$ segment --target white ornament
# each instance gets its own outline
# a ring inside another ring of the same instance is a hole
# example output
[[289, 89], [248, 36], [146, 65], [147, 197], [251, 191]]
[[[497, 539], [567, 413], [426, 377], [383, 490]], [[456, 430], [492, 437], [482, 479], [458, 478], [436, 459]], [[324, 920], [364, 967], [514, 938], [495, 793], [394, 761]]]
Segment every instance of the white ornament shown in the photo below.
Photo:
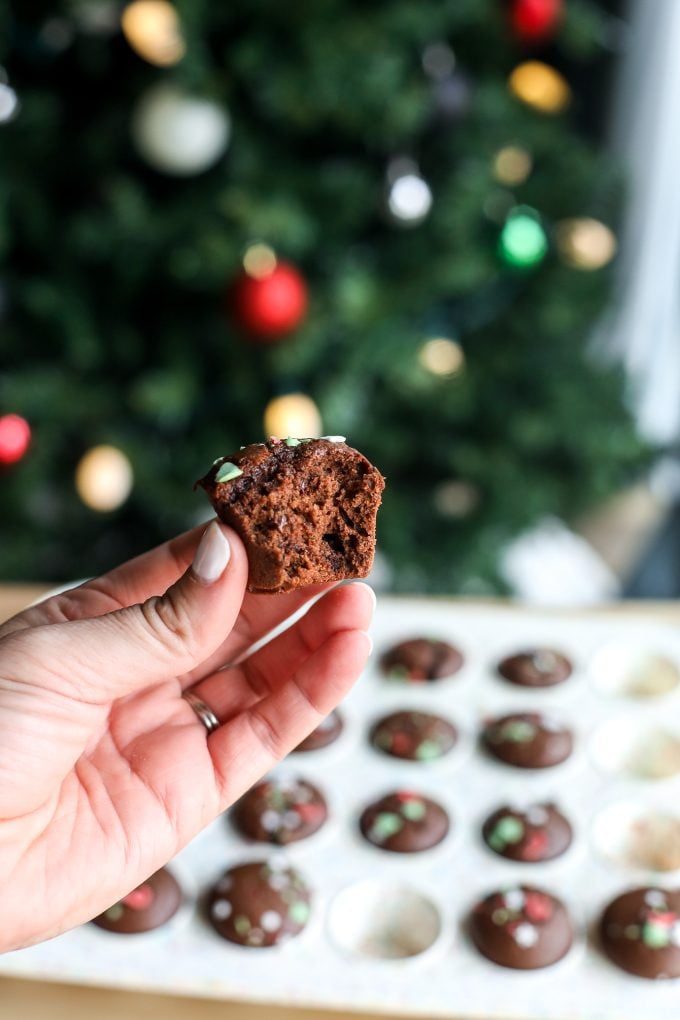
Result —
[[210, 100], [189, 95], [174, 85], [162, 83], [146, 91], [134, 111], [132, 122], [132, 136], [138, 151], [154, 169], [170, 175], [185, 176], [201, 173], [217, 161], [228, 145], [231, 129], [230, 119], [227, 111]]

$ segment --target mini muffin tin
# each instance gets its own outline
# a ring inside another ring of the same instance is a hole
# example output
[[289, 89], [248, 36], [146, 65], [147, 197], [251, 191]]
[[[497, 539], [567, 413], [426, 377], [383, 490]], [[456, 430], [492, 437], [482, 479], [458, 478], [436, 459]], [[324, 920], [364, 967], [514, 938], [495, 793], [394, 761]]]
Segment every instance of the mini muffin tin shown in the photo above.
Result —
[[[0, 957], [0, 973], [237, 1000], [410, 1015], [518, 1020], [615, 1020], [634, 1016], [655, 1020], [678, 1015], [678, 981], [647, 981], [621, 972], [601, 955], [593, 932], [604, 905], [621, 891], [636, 885], [680, 887], [680, 633], [643, 615], [539, 613], [519, 609], [462, 605], [453, 602], [382, 598], [372, 627], [376, 653], [361, 679], [341, 708], [345, 724], [339, 739], [322, 749], [290, 755], [275, 772], [303, 777], [318, 786], [328, 800], [329, 820], [315, 835], [281, 849], [248, 842], [222, 816], [170, 863], [187, 893], [185, 908], [166, 928], [146, 935], [116, 936], [88, 925], [40, 945]], [[299, 869], [314, 891], [311, 919], [301, 935], [273, 949], [244, 948], [219, 939], [204, 916], [204, 895], [228, 866], [273, 855], [281, 856]], [[524, 883], [542, 888], [565, 902], [577, 930], [573, 947], [563, 960], [543, 970], [519, 972], [500, 968], [479, 955], [468, 937], [466, 919], [475, 902], [491, 891]], [[418, 854], [389, 853], [366, 842], [358, 833], [358, 818], [365, 805], [394, 790], [419, 792], [446, 807], [452, 825], [442, 843]], [[504, 803], [524, 807], [537, 802], [554, 802], [573, 824], [574, 840], [564, 856], [543, 863], [516, 863], [493, 853], [481, 840], [481, 826], [489, 814]], [[574, 732], [574, 752], [563, 764], [540, 770], [517, 769], [492, 759], [480, 748], [479, 735], [484, 720], [507, 712], [544, 712], [568, 724]], [[455, 725], [459, 738], [451, 753], [433, 761], [409, 761], [385, 755], [369, 745], [369, 733], [376, 720], [390, 712], [411, 708], [442, 715]], [[416, 684], [384, 678], [379, 669], [380, 654], [399, 640], [421, 636], [450, 641], [464, 652], [465, 664], [453, 677]], [[562, 651], [574, 664], [573, 676], [552, 688], [521, 688], [499, 678], [495, 666], [506, 656], [538, 645]]]

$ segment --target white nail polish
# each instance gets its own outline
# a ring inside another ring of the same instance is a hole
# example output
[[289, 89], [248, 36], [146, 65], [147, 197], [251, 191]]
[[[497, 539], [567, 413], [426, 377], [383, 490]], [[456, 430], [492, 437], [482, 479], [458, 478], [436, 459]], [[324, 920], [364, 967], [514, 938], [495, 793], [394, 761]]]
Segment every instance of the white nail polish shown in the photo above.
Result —
[[196, 551], [192, 565], [192, 570], [195, 577], [204, 584], [211, 584], [217, 581], [223, 573], [229, 561], [231, 552], [227, 538], [216, 521], [212, 521], [205, 530]]

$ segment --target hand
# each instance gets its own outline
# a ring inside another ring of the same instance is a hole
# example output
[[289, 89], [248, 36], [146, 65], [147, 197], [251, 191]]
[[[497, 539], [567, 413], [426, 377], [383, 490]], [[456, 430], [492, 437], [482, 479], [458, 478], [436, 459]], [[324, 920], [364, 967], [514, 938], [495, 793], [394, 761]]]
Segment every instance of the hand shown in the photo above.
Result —
[[[0, 628], [0, 905], [0, 951], [32, 944], [92, 918], [140, 884], [316, 727], [349, 690], [370, 653], [369, 627], [375, 598], [367, 585], [319, 586], [276, 596], [245, 594], [248, 558], [236, 533], [214, 521], [129, 562], [106, 575], [24, 611]], [[293, 626], [243, 659], [249, 647], [320, 592], [327, 592]], [[223, 724], [210, 735], [181, 694], [192, 685]]]

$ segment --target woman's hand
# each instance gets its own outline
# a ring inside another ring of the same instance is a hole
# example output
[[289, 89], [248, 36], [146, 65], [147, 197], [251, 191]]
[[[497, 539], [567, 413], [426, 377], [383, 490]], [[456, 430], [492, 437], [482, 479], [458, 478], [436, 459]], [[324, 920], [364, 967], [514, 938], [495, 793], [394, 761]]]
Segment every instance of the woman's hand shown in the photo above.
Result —
[[[32, 944], [92, 918], [141, 883], [305, 737], [346, 694], [362, 670], [372, 647], [367, 633], [375, 601], [370, 587], [357, 583], [331, 589], [293, 626], [234, 666], [252, 644], [330, 585], [275, 596], [246, 594], [247, 558], [236, 533], [214, 521], [131, 561], [108, 574], [24, 611], [0, 627], [0, 759], [0, 951]], [[193, 686], [222, 723], [210, 736], [181, 693]]]

